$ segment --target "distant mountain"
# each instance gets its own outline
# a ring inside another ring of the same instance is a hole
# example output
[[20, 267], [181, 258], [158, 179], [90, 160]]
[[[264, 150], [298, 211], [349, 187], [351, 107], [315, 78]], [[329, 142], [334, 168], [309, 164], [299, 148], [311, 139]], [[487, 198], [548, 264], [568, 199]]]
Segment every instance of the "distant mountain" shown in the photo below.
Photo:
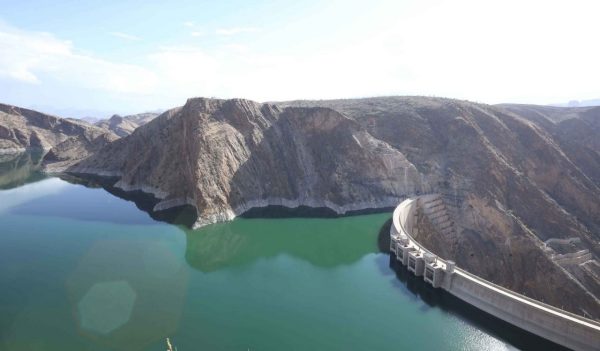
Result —
[[85, 116], [87, 117], [83, 117], [79, 119], [82, 120], [90, 124], [94, 124], [102, 120], [102, 119], [97, 117]]
[[96, 119], [99, 120], [103, 118], [97, 116], [108, 116], [112, 113], [110, 109], [105, 110], [97, 109], [75, 108], [62, 108], [51, 105], [41, 104], [32, 104], [26, 107], [32, 110], [41, 111], [50, 114], [60, 116], [64, 118], [71, 118], [85, 120], [89, 123], [93, 124], [90, 120]]
[[124, 116], [125, 119], [135, 123], [139, 126], [143, 125], [149, 122], [158, 116], [165, 111], [153, 111], [151, 112], [147, 112]]
[[124, 117], [118, 115], [114, 115], [106, 120], [101, 120], [95, 123], [96, 126], [107, 129], [119, 136], [122, 137], [126, 136], [132, 133], [138, 126], [137, 124], [129, 120]]
[[145, 112], [147, 113], [142, 113], [123, 117], [119, 115], [114, 115], [110, 118], [106, 120], [101, 120], [94, 123], [97, 126], [110, 130], [120, 137], [126, 136], [130, 134], [138, 127], [147, 123], [158, 116], [160, 114], [153, 112]]
[[565, 107], [585, 107], [596, 106], [600, 106], [600, 99], [590, 99], [588, 100], [572, 100], [567, 103], [564, 103], [552, 104], [552, 106]]

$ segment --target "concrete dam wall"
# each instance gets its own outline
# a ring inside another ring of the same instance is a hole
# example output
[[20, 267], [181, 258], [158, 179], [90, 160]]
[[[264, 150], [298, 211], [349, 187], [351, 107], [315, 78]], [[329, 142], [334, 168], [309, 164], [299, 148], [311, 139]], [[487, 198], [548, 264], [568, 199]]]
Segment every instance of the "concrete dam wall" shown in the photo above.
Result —
[[411, 235], [415, 221], [416, 205], [419, 198], [412, 198], [404, 201], [396, 208], [393, 214], [393, 224], [390, 229], [391, 241], [391, 251], [402, 264], [406, 266], [408, 270], [417, 276], [422, 276], [425, 281], [436, 288], [441, 288], [462, 300], [494, 316], [534, 334], [566, 347], [576, 350], [600, 350], [600, 323], [557, 308], [522, 295], [492, 283], [455, 266], [454, 262], [441, 259], [416, 242]]

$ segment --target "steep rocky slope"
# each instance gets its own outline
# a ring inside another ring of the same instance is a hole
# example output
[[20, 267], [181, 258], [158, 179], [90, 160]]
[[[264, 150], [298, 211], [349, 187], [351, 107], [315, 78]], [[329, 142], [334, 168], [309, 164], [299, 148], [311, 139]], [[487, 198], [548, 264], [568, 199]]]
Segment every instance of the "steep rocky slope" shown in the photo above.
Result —
[[600, 107], [563, 108], [529, 105], [510, 105], [506, 104], [501, 106], [532, 121], [552, 135], [553, 139], [559, 144], [563, 152], [592, 180], [599, 185], [600, 183]]
[[190, 204], [196, 207], [198, 214], [197, 226], [230, 219], [252, 207], [272, 205], [326, 207], [340, 213], [361, 209], [393, 206], [399, 197], [426, 189], [415, 168], [402, 154], [385, 143], [374, 138], [355, 121], [327, 108], [285, 108], [243, 100], [219, 100], [198, 98], [189, 100], [182, 108], [170, 110], [125, 138], [112, 143], [93, 156], [70, 167], [69, 172], [120, 176], [118, 187], [128, 190], [140, 189], [154, 194], [164, 200], [155, 207], [155, 211], [182, 204]]
[[270, 205], [326, 207], [338, 212], [396, 205], [402, 197], [420, 193], [439, 193], [445, 213], [438, 215], [425, 208], [421, 211], [419, 240], [442, 257], [455, 260], [459, 266], [494, 282], [582, 315], [600, 318], [600, 277], [597, 258], [600, 253], [600, 158], [597, 147], [597, 110], [553, 109], [550, 117], [504, 106], [492, 106], [448, 99], [416, 97], [391, 97], [352, 100], [302, 101], [261, 104], [246, 100], [191, 99], [182, 107], [168, 111], [130, 135], [107, 144], [87, 158], [70, 161], [68, 146], [54, 153], [68, 172], [118, 176], [117, 187], [126, 190], [144, 190], [163, 200], [153, 208], [157, 211], [184, 204], [195, 206], [198, 226], [230, 219], [253, 207]]
[[101, 141], [107, 142], [116, 139], [115, 135], [104, 129], [93, 126], [85, 122], [71, 119], [66, 119], [45, 114], [39, 112], [10, 105], [0, 104], [0, 154], [22, 152], [28, 149], [34, 149], [46, 151], [62, 143], [69, 141], [71, 145], [71, 149], [75, 150], [76, 145], [83, 146], [79, 152], [74, 153], [73, 157], [85, 157], [92, 148], [86, 147], [92, 144], [100, 146]]
[[[600, 135], [590, 124], [598, 123], [597, 109], [580, 110], [551, 108], [552, 116], [539, 119], [525, 112], [503, 106], [490, 106], [446, 99], [412, 97], [347, 100], [284, 102], [283, 106], [323, 106], [337, 110], [356, 120], [374, 136], [402, 152], [437, 193], [441, 193], [451, 220], [436, 224], [436, 217], [421, 215], [421, 225], [431, 230], [422, 232], [420, 239], [436, 253], [485, 278], [515, 290], [586, 316], [600, 318], [600, 272], [597, 259], [600, 248], [600, 192], [598, 151], [594, 143]], [[572, 125], [586, 125], [576, 130]]]

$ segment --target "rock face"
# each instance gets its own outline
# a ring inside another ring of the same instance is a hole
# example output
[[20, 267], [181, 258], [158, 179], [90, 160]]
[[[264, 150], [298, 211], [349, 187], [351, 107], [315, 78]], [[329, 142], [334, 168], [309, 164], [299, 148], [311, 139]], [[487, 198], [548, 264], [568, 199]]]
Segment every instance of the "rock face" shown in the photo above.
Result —
[[285, 108], [243, 100], [221, 100], [197, 98], [188, 100], [185, 106], [168, 111], [129, 136], [108, 145], [92, 156], [70, 167], [69, 172], [120, 176], [118, 187], [127, 190], [143, 190], [163, 199], [154, 209], [159, 210], [183, 204], [194, 205], [198, 213], [197, 226], [231, 219], [251, 208], [270, 205], [326, 207], [340, 213], [368, 208], [391, 207], [403, 196], [427, 189], [415, 167], [399, 152], [383, 141], [373, 138], [359, 123], [329, 108]]
[[400, 98], [379, 98], [358, 100], [302, 101], [280, 103], [285, 106], [325, 106], [341, 112], [355, 119], [374, 136], [402, 152], [437, 193], [441, 193], [445, 213], [434, 213], [440, 208], [421, 209], [419, 227], [430, 229], [420, 231], [418, 240], [444, 258], [455, 260], [458, 265], [484, 278], [514, 290], [585, 316], [600, 319], [600, 267], [597, 260], [600, 249], [600, 152], [598, 148], [600, 115], [600, 108], [565, 108], [522, 106], [490, 106], [446, 99], [404, 97]]
[[8, 105], [0, 104], [0, 154], [15, 153], [22, 152], [28, 149], [47, 151], [60, 144], [66, 142], [71, 144], [71, 149], [75, 151], [75, 145], [87, 146], [74, 153], [71, 158], [81, 158], [86, 156], [91, 149], [88, 145], [100, 146], [102, 141], [107, 142], [116, 139], [114, 135], [106, 130], [81, 121], [61, 118], [26, 109]]
[[[403, 197], [419, 193], [439, 193], [440, 208], [423, 208], [419, 215], [420, 230], [418, 240], [444, 258], [455, 260], [460, 267], [491, 281], [532, 297], [592, 318], [600, 318], [600, 270], [597, 259], [600, 251], [600, 157], [598, 128], [600, 108], [554, 108], [514, 105], [491, 106], [456, 100], [418, 97], [391, 97], [350, 100], [302, 101], [261, 104], [246, 100], [189, 99], [183, 107], [170, 110], [125, 137], [102, 146], [88, 156], [72, 160], [73, 149], [64, 144], [52, 154], [68, 172], [119, 176], [116, 186], [125, 190], [144, 190], [163, 200], [154, 207], [157, 211], [184, 204], [193, 205], [198, 215], [196, 226], [227, 220], [251, 208], [270, 205], [326, 207], [338, 212], [396, 205]], [[47, 167], [53, 167], [52, 159], [47, 159]]]
[[118, 115], [114, 115], [110, 118], [106, 120], [102, 120], [95, 123], [95, 125], [109, 130], [121, 137], [126, 136], [130, 134], [138, 127], [147, 123], [153, 119], [158, 116], [158, 113], [147, 112], [147, 113], [136, 114], [123, 117]]

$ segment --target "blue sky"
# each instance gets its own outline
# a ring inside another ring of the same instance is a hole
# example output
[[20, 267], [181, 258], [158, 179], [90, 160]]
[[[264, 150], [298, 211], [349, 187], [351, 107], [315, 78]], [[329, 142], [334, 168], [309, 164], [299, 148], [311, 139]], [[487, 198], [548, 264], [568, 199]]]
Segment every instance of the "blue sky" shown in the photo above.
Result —
[[385, 95], [429, 95], [461, 98], [490, 103], [508, 102], [549, 103], [600, 97], [599, 79], [600, 48], [595, 44], [600, 28], [596, 15], [600, 9], [596, 1], [478, 1], [470, 0], [394, 1], [382, 0], [360, 1], [65, 1], [0, 1], [0, 101], [67, 116], [104, 116], [114, 113], [131, 113], [179, 106], [192, 96], [243, 97], [260, 101], [354, 97]]

